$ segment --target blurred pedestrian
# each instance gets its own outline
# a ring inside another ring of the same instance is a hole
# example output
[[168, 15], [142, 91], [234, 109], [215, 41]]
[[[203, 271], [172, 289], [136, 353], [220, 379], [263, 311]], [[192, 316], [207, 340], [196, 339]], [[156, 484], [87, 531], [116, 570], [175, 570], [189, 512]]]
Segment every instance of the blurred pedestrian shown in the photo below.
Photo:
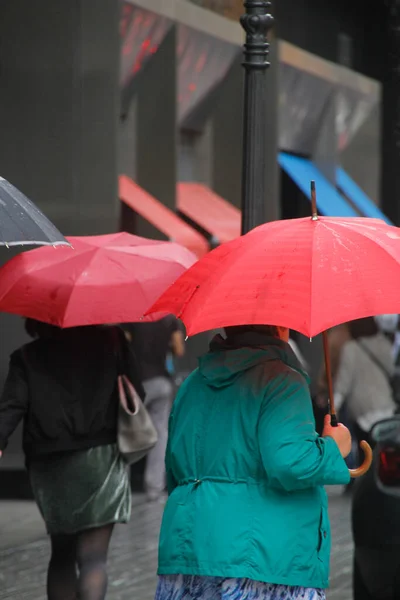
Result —
[[396, 408], [396, 412], [399, 412], [400, 408], [400, 331], [399, 333], [400, 320], [398, 314], [388, 314], [384, 315], [380, 315], [375, 318], [379, 328], [390, 341], [392, 349], [392, 355], [394, 366], [394, 371], [391, 377], [391, 383], [393, 398]]
[[289, 345], [289, 331], [285, 328], [265, 326], [227, 327], [226, 338], [217, 335], [210, 344], [210, 352], [200, 359], [198, 368], [182, 383], [171, 412], [166, 462], [169, 497], [166, 506], [160, 535], [157, 600], [186, 600], [223, 598], [227, 600], [267, 600], [324, 599], [328, 583], [330, 548], [330, 532], [325, 485], [347, 483], [350, 476], [344, 460], [351, 448], [350, 434], [343, 425], [333, 429], [327, 416], [322, 438], [316, 434], [307, 377]]
[[167, 358], [169, 353], [174, 357], [182, 357], [184, 353], [184, 335], [177, 319], [172, 315], [155, 322], [147, 322], [124, 324], [123, 328], [139, 361], [146, 397], [145, 405], [151, 417], [158, 434], [158, 441], [156, 445], [147, 455], [144, 477], [145, 490], [149, 501], [156, 501], [163, 498], [166, 486], [165, 460], [168, 432], [168, 422], [174, 394], [174, 385], [172, 376], [167, 367]]
[[374, 318], [379, 330], [388, 338], [392, 346], [393, 357], [395, 357], [394, 350], [393, 346], [394, 346], [399, 323], [399, 315], [395, 314], [382, 314], [374, 317]]
[[51, 539], [51, 557], [48, 571], [47, 592], [49, 600], [104, 600], [107, 586], [107, 554], [114, 523], [128, 523], [131, 511], [131, 493], [127, 468], [117, 449], [117, 418], [119, 402], [117, 387], [117, 358], [115, 339], [120, 339], [119, 356], [123, 356], [125, 370], [141, 397], [145, 397], [134, 358], [120, 329], [103, 326], [81, 327], [63, 330], [37, 321], [27, 320], [25, 329], [35, 340], [12, 353], [8, 374], [0, 401], [0, 455], [6, 447], [8, 440], [20, 421], [24, 420], [23, 446], [33, 493]]
[[394, 372], [394, 362], [392, 352], [392, 343], [380, 330], [378, 326], [379, 320], [372, 317], [350, 321], [349, 328], [351, 339], [345, 343], [342, 350], [334, 384], [335, 396], [335, 405], [338, 410], [345, 404], [350, 417], [354, 423], [354, 435], [359, 442], [363, 439], [371, 442], [369, 433], [373, 425], [380, 420], [392, 416], [395, 410], [391, 382], [391, 378]]
[[397, 327], [395, 333], [394, 332], [393, 351], [393, 355], [395, 363], [398, 361], [398, 358], [400, 354], [400, 316], [398, 315]]

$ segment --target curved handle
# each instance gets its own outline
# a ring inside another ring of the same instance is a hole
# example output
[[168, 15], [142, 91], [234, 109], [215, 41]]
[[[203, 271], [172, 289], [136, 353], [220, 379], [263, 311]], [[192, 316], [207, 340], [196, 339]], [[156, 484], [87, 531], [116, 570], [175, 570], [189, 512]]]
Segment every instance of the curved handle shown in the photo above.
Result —
[[369, 444], [365, 441], [361, 441], [360, 446], [364, 453], [364, 460], [362, 464], [358, 468], [354, 469], [349, 469], [350, 474], [351, 478], [357, 478], [365, 474], [369, 469], [372, 463], [373, 453], [372, 455], [372, 450]]
[[[327, 332], [323, 331], [323, 341], [325, 361], [326, 377], [328, 386], [331, 423], [331, 427], [337, 427], [338, 425], [334, 403], [334, 399], [332, 377], [329, 355], [329, 344]], [[357, 478], [365, 474], [369, 469], [372, 463], [372, 450], [369, 444], [365, 441], [361, 441], [360, 446], [364, 452], [365, 457], [361, 466], [355, 469], [349, 469], [349, 471], [351, 478]], [[312, 185], [312, 191], [315, 195], [315, 186]]]

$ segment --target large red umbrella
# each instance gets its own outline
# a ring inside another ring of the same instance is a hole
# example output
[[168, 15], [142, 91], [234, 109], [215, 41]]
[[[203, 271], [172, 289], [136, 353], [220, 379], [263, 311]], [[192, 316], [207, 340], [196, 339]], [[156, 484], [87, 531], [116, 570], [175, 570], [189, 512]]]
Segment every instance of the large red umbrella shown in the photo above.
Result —
[[128, 322], [137, 321], [162, 292], [196, 261], [196, 256], [178, 244], [151, 240], [123, 233], [109, 235], [67, 238], [73, 247], [48, 248], [44, 247], [21, 254], [12, 259], [0, 269], [0, 311], [32, 318], [62, 327], [67, 327], [114, 322]]
[[226, 326], [245, 324], [269, 324], [289, 327], [311, 338], [331, 327], [354, 319], [384, 313], [400, 313], [400, 230], [379, 220], [363, 218], [330, 218], [320, 217], [278, 221], [265, 224], [209, 253], [188, 270], [163, 294], [150, 311], [173, 313], [182, 319], [189, 335]]
[[[185, 322], [188, 335], [228, 326], [248, 324], [267, 324], [284, 326], [299, 331], [310, 338], [324, 331], [324, 345], [332, 424], [337, 424], [326, 332], [332, 326], [355, 319], [385, 313], [400, 313], [400, 229], [390, 226], [379, 220], [362, 218], [318, 218], [315, 205], [315, 187], [312, 186], [313, 218], [277, 221], [260, 226], [244, 236], [225, 244], [204, 257], [184, 274], [161, 296], [148, 313], [173, 313]], [[360, 476], [370, 467], [373, 453], [366, 442], [360, 442], [366, 454], [364, 464], [350, 472], [353, 477]]]

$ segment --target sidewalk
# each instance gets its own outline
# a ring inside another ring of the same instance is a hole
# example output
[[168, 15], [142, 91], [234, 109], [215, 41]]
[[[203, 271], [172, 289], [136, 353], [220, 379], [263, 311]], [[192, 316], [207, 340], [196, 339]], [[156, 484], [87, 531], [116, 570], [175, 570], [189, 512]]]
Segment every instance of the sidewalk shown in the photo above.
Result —
[[[0, 562], [3, 549], [18, 547], [40, 539], [46, 536], [45, 527], [35, 503], [28, 501], [0, 501]], [[0, 575], [1, 573], [1, 561], [0, 563]]]
[[329, 491], [329, 510], [331, 522], [332, 536], [331, 577], [331, 587], [327, 595], [327, 600], [352, 600], [352, 575], [353, 545], [351, 531], [351, 522], [350, 518], [351, 506], [351, 497], [342, 495], [342, 488]]
[[[41, 520], [36, 508], [32, 503], [8, 502], [0, 502], [0, 600], [43, 600], [45, 596], [46, 565], [49, 557], [49, 547]], [[157, 546], [159, 529], [163, 508], [161, 504], [147, 504], [141, 495], [134, 495], [132, 518], [130, 525], [117, 527], [113, 538], [110, 555], [110, 581], [107, 600], [153, 600], [156, 582]], [[332, 587], [328, 594], [328, 600], [351, 600], [351, 575], [352, 547], [349, 523], [350, 519], [350, 499], [342, 496], [339, 491], [333, 490], [330, 494], [330, 509], [333, 539], [332, 558]]]

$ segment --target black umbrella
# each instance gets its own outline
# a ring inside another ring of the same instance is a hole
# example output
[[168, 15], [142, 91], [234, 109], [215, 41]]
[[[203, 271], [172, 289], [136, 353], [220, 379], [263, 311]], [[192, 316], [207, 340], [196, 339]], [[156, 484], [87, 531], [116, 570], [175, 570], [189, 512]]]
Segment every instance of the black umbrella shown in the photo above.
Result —
[[0, 176], [0, 244], [7, 247], [19, 245], [69, 245], [67, 241], [57, 229], [37, 207], [22, 193], [5, 179]]

